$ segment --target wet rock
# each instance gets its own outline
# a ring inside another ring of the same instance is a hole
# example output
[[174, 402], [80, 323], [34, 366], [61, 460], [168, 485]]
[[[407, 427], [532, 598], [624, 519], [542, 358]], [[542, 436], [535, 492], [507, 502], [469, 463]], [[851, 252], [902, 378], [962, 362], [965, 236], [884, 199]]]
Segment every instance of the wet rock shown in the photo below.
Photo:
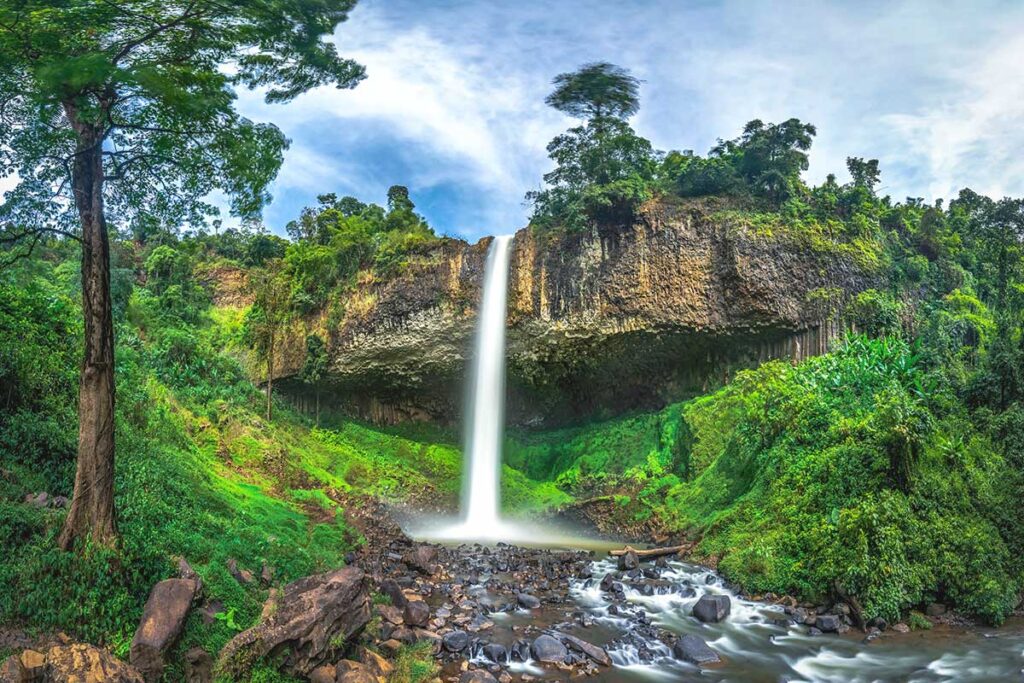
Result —
[[531, 656], [531, 650], [530, 643], [521, 639], [512, 644], [511, 653], [511, 659], [526, 662]]
[[568, 653], [566, 647], [558, 639], [546, 634], [537, 638], [531, 646], [531, 650], [533, 658], [544, 663], [563, 663]]
[[824, 633], [816, 627], [813, 626], [808, 629], [807, 635], [812, 637], [821, 635]]
[[72, 644], [52, 647], [46, 652], [46, 669], [47, 680], [55, 683], [144, 683], [143, 676], [133, 667], [117, 659], [105, 651], [87, 644]]
[[876, 628], [880, 631], [885, 631], [888, 627], [888, 623], [884, 618], [880, 617], [876, 617], [869, 621], [867, 625], [870, 627]]
[[160, 680], [165, 666], [165, 654], [174, 644], [181, 632], [198, 589], [198, 584], [194, 579], [166, 579], [154, 585], [145, 606], [141, 620], [131, 643], [129, 661], [143, 675], [146, 680], [152, 682]]
[[639, 566], [639, 559], [636, 553], [632, 550], [618, 557], [618, 569], [621, 571], [629, 571], [636, 570]]
[[910, 632], [910, 628], [907, 624], [900, 622], [901, 623], [894, 624], [891, 628], [893, 631], [904, 634]]
[[502, 645], [498, 643], [488, 643], [482, 649], [484, 656], [489, 660], [498, 664], [505, 664], [508, 660], [508, 656], [507, 649]]
[[357, 567], [348, 567], [335, 571], [303, 578], [285, 587], [277, 610], [258, 625], [236, 636], [222, 650], [217, 667], [227, 675], [242, 673], [250, 663], [264, 657], [282, 655], [284, 668], [293, 675], [306, 676], [342, 644], [359, 634], [370, 620], [370, 602], [366, 575]]
[[824, 633], [834, 633], [838, 632], [843, 624], [839, 616], [830, 614], [824, 614], [817, 617], [815, 621], [815, 627]]
[[731, 610], [731, 599], [726, 595], [718, 595], [704, 594], [695, 604], [693, 608], [693, 616], [699, 620], [706, 623], [716, 623], [721, 621], [729, 615]]
[[676, 641], [672, 649], [673, 655], [676, 659], [700, 666], [706, 664], [716, 663], [720, 661], [719, 657], [706, 643], [703, 639], [698, 636], [691, 634], [683, 636]]
[[614, 573], [607, 573], [601, 580], [600, 585], [600, 589], [605, 592], [611, 591], [613, 586], [615, 582], [615, 577]]
[[944, 615], [947, 611], [946, 605], [939, 603], [930, 603], [926, 608], [925, 612], [927, 616], [934, 617], [940, 616]]
[[424, 601], [409, 601], [406, 605], [403, 614], [405, 624], [414, 627], [427, 627], [430, 616], [430, 611], [429, 607]]
[[462, 673], [459, 679], [459, 683], [498, 683], [494, 676], [488, 672], [483, 670], [474, 670], [472, 671], [467, 671]]
[[577, 637], [563, 633], [554, 634], [571, 648], [579, 652], [595, 662], [603, 666], [611, 666], [612, 662], [610, 657], [604, 649], [592, 644]]
[[210, 683], [213, 679], [213, 660], [210, 654], [200, 647], [194, 647], [185, 652], [185, 679], [186, 683]]
[[517, 593], [516, 596], [518, 604], [525, 609], [536, 609], [540, 607], [541, 603], [540, 599], [527, 593]]
[[465, 631], [459, 630], [448, 632], [442, 637], [442, 641], [444, 649], [452, 653], [462, 652], [469, 645], [469, 635]]

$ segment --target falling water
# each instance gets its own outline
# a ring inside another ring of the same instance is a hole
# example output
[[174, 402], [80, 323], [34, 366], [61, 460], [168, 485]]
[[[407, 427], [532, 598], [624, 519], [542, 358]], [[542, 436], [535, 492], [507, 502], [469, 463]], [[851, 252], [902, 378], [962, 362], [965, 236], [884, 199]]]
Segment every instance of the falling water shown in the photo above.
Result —
[[466, 475], [463, 490], [463, 521], [467, 532], [478, 532], [479, 537], [492, 534], [499, 525], [501, 452], [504, 426], [505, 382], [505, 338], [510, 235], [496, 237], [490, 246], [485, 267], [482, 301], [477, 326], [474, 351], [474, 366], [470, 376], [469, 395], [471, 408], [466, 425]]

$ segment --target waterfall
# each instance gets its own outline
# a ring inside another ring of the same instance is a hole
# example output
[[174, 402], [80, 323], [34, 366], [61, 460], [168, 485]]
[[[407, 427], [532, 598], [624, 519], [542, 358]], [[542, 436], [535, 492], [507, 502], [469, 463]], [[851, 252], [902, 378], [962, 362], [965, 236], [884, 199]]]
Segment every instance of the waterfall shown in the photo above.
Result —
[[500, 479], [504, 425], [505, 387], [505, 354], [507, 291], [511, 235], [494, 237], [486, 261], [480, 309], [475, 337], [472, 371], [469, 376], [466, 429], [463, 493], [463, 521], [467, 531], [477, 531], [482, 537], [491, 534], [500, 525]]

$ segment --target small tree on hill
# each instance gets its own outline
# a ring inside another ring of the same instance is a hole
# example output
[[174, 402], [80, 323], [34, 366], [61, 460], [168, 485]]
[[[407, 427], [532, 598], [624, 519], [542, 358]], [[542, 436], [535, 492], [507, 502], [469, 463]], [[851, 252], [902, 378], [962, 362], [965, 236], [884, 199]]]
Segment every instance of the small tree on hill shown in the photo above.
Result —
[[254, 271], [250, 274], [248, 286], [253, 299], [253, 304], [246, 316], [244, 323], [244, 336], [256, 351], [259, 360], [266, 370], [266, 420], [272, 420], [272, 397], [277, 345], [283, 334], [284, 328], [291, 317], [291, 286], [280, 260], [267, 261], [266, 267]]
[[328, 357], [324, 340], [318, 335], [307, 335], [306, 340], [306, 357], [300, 373], [300, 379], [314, 390], [315, 396], [315, 424], [319, 427], [320, 413], [320, 397], [321, 383], [326, 373], [328, 364]]

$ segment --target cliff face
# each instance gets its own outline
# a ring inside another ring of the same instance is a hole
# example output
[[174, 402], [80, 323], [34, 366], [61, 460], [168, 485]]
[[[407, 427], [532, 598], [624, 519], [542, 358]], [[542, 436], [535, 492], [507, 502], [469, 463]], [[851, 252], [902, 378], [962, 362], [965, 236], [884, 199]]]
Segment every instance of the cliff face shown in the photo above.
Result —
[[[803, 247], [791, 240], [760, 236], [706, 203], [649, 206], [636, 225], [572, 235], [544, 235], [521, 229], [512, 243], [508, 318], [509, 420], [521, 424], [552, 424], [658, 406], [725, 382], [734, 370], [772, 358], [799, 358], [819, 353], [840, 333], [836, 312], [850, 295], [878, 283], [849, 259]], [[375, 421], [423, 418], [446, 421], [458, 418], [489, 239], [473, 245], [452, 240], [393, 279], [363, 283], [347, 302], [343, 319], [335, 324], [324, 323], [330, 338], [333, 399]]]

